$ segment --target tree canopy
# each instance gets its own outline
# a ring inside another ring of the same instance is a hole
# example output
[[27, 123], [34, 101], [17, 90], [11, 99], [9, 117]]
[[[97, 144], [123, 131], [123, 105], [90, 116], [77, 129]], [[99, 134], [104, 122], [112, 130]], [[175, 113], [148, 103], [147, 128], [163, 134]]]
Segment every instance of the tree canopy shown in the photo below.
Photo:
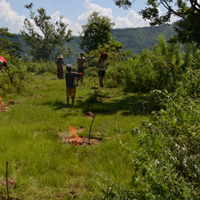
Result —
[[99, 16], [99, 13], [97, 12], [93, 12], [88, 18], [88, 23], [82, 26], [83, 30], [81, 35], [80, 38], [81, 39], [80, 48], [87, 52], [87, 53], [93, 50], [97, 49], [98, 45], [101, 44], [107, 43], [110, 39], [112, 35], [111, 34], [111, 30], [114, 25], [114, 23], [111, 23], [109, 18], [104, 16]]
[[25, 5], [26, 8], [30, 10], [30, 19], [25, 18], [24, 23], [24, 29], [20, 31], [22, 35], [23, 35], [26, 42], [31, 48], [30, 53], [34, 60], [42, 60], [46, 61], [51, 60], [58, 56], [58, 54], [63, 53], [65, 49], [64, 45], [66, 41], [68, 41], [72, 39], [72, 31], [70, 30], [66, 31], [67, 25], [68, 24], [63, 23], [62, 20], [62, 16], [60, 16], [59, 21], [56, 21], [53, 25], [50, 21], [51, 17], [46, 15], [46, 12], [44, 8], [37, 9], [38, 15], [37, 15], [32, 11], [33, 5], [31, 2], [29, 5]]
[[[188, 43], [186, 42], [195, 43], [199, 46], [200, 44], [200, 33], [199, 29], [200, 19], [200, 2], [197, 0], [146, 0], [147, 7], [144, 9], [140, 11], [140, 14], [144, 17], [142, 18], [150, 20], [150, 25], [155, 26], [153, 25], [158, 25], [170, 22], [170, 20], [173, 15], [179, 17], [180, 21], [179, 19], [175, 24], [175, 30], [177, 34], [177, 35], [174, 39], [183, 43]], [[125, 0], [113, 0], [117, 6], [122, 7], [126, 9], [132, 6], [135, 1]], [[161, 5], [166, 9], [166, 13], [160, 16], [159, 7]]]
[[20, 47], [20, 44], [16, 42], [12, 42], [8, 39], [16, 37], [15, 36], [15, 34], [13, 34], [9, 33], [9, 32], [8, 28], [0, 28], [0, 49], [1, 55], [5, 56], [6, 57], [5, 55], [10, 56], [14, 58], [19, 58], [20, 56], [21, 51], [22, 51]]

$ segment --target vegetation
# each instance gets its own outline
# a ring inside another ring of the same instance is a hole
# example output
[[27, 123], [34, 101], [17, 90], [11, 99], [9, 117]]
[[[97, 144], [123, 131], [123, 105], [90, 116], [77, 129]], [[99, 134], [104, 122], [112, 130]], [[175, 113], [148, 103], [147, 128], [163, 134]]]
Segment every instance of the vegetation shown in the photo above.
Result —
[[[177, 34], [174, 38], [173, 40], [175, 40], [184, 43], [188, 43], [188, 42], [197, 44], [199, 47], [200, 43], [199, 33], [200, 7], [200, 2], [196, 0], [147, 0], [146, 2], [147, 6], [145, 9], [140, 11], [140, 13], [144, 19], [147, 19], [151, 21], [150, 25], [154, 26], [170, 22], [171, 17], [174, 15], [180, 18], [180, 20], [176, 22], [175, 23], [175, 30]], [[115, 4], [120, 7], [127, 8], [132, 6], [134, 2], [135, 1], [123, 0], [114, 0]], [[158, 7], [162, 5], [166, 10], [166, 14], [160, 15], [160, 12]]]
[[[200, 95], [199, 84], [200, 72], [199, 51], [194, 45], [188, 44], [185, 48], [185, 53], [181, 52], [181, 47], [179, 43], [167, 44], [165, 37], [161, 34], [153, 51], [144, 49], [141, 55], [136, 55], [132, 58], [110, 62], [107, 67], [105, 81], [105, 89], [98, 90], [97, 68], [88, 68], [85, 72], [84, 85], [77, 87], [77, 92], [74, 110], [66, 106], [65, 91], [65, 80], [56, 80], [56, 76], [48, 64], [40, 63], [43, 67], [44, 71], [37, 75], [36, 67], [30, 68], [31, 63], [19, 62], [16, 68], [12, 64], [7, 77], [1, 76], [0, 90], [1, 104], [6, 111], [0, 113], [1, 123], [5, 125], [0, 127], [2, 146], [2, 161], [0, 165], [1, 171], [0, 175], [2, 182], [5, 178], [5, 170], [6, 160], [9, 164], [9, 180], [14, 182], [13, 187], [9, 185], [11, 196], [21, 199], [40, 199], [54, 199], [58, 198], [71, 199], [199, 199], [200, 195], [199, 180], [200, 175], [199, 140], [199, 99]], [[84, 145], [77, 146], [73, 144], [65, 143], [65, 138], [69, 136], [70, 127], [76, 127], [78, 135], [82, 137], [88, 137], [93, 117], [95, 113], [95, 118], [91, 133], [92, 138], [100, 139], [98, 144]], [[3, 183], [0, 187], [0, 193], [4, 198], [7, 194], [6, 188]], [[102, 50], [106, 50], [107, 44], [100, 46]]]
[[[74, 111], [66, 107], [65, 88], [65, 80], [56, 80], [56, 75], [37, 75], [29, 73], [23, 87], [20, 96], [15, 92], [3, 96], [1, 88], [1, 95], [5, 104], [9, 109], [5, 112], [0, 113], [1, 124], [5, 125], [0, 127], [1, 137], [1, 153], [0, 173], [1, 181], [5, 179], [6, 161], [8, 161], [9, 180], [15, 181], [13, 187], [9, 184], [10, 197], [14, 197], [20, 199], [55, 199], [59, 197], [65, 199], [89, 199], [93, 198], [100, 199], [104, 197], [102, 191], [105, 181], [109, 179], [115, 182], [119, 182], [128, 188], [131, 188], [130, 182], [132, 178], [131, 174], [133, 165], [128, 159], [128, 153], [124, 152], [122, 147], [119, 142], [133, 141], [135, 151], [138, 146], [137, 141], [131, 136], [130, 132], [132, 125], [139, 126], [140, 122], [146, 118], [144, 115], [137, 116], [138, 111], [138, 107], [137, 103], [139, 96], [138, 94], [125, 93], [120, 89], [106, 89], [102, 91], [97, 90], [95, 96], [95, 89], [92, 89], [94, 85], [97, 86], [98, 78], [85, 78], [83, 86], [77, 87], [77, 92]], [[84, 137], [88, 137], [92, 118], [86, 116], [89, 111], [96, 114], [90, 137], [101, 138], [100, 144], [96, 145], [78, 146], [62, 143], [65, 137], [69, 136], [69, 127], [73, 126], [80, 131], [78, 135]], [[6, 197], [6, 186], [0, 184], [0, 196]], [[0, 74], [1, 80], [7, 79]]]
[[6, 28], [0, 28], [0, 53], [1, 55], [5, 54], [9, 54], [7, 56], [10, 60], [12, 56], [13, 60], [14, 58], [18, 58], [19, 57], [22, 50], [21, 51], [20, 44], [18, 42], [14, 42], [10, 41], [10, 39], [15, 37], [15, 34], [13, 34], [9, 33], [8, 29]]
[[82, 26], [83, 31], [82, 32], [80, 38], [81, 39], [80, 48], [84, 50], [87, 54], [88, 53], [92, 50], [98, 49], [97, 48], [100, 43], [101, 44], [107, 43], [111, 38], [111, 30], [114, 24], [115, 23], [111, 23], [109, 18], [104, 16], [99, 16], [99, 13], [97, 12], [93, 12], [88, 18], [88, 22], [87, 24]]
[[[71, 40], [72, 38], [71, 33], [72, 33], [71, 29], [66, 32], [67, 25], [66, 24], [62, 22], [62, 16], [60, 16], [60, 20], [55, 22], [55, 24], [51, 24], [50, 21], [51, 17], [46, 15], [46, 12], [44, 8], [39, 9], [37, 10], [39, 14], [37, 17], [33, 11], [32, 12], [33, 5], [31, 2], [30, 5], [25, 5], [26, 8], [30, 10], [30, 21], [26, 18], [24, 21], [24, 28], [25, 29], [21, 30], [21, 33], [24, 37], [23, 38], [26, 42], [31, 47], [30, 52], [30, 56], [32, 57], [33, 61], [48, 61], [53, 59], [55, 60], [58, 56], [60, 54], [66, 52], [65, 45], [64, 47], [65, 42]], [[36, 27], [38, 28], [40, 32], [36, 31]], [[67, 57], [67, 53], [65, 53], [64, 56]], [[32, 19], [34, 22], [33, 24], [31, 21]]]
[[[75, 108], [66, 107], [66, 85], [65, 80], [56, 78], [56, 69], [53, 62], [31, 62], [25, 59], [9, 60], [10, 69], [6, 76], [0, 75], [0, 118], [2, 126], [0, 126], [1, 140], [0, 185], [0, 199], [9, 199], [8, 195], [18, 199], [90, 199], [105, 200], [143, 199], [147, 200], [158, 199], [200, 199], [200, 126], [199, 106], [200, 96], [200, 51], [196, 44], [191, 42], [183, 46], [175, 41], [168, 44], [165, 35], [160, 35], [152, 49], [143, 48], [142, 53], [131, 55], [129, 51], [123, 51], [124, 45], [111, 38], [106, 42], [98, 45], [87, 54], [89, 58], [88, 67], [85, 71], [84, 84], [77, 87], [75, 103]], [[99, 89], [96, 64], [97, 55], [103, 50], [109, 53], [106, 68], [105, 89]], [[1, 48], [2, 56], [9, 56], [7, 49]], [[122, 0], [117, 3], [128, 2]], [[156, 1], [148, 1], [152, 3]]]
[[[172, 35], [174, 35], [174, 32], [172, 26], [168, 25], [161, 25], [163, 26], [153, 27], [134, 28], [118, 29], [113, 29], [111, 30], [111, 34], [113, 38], [115, 41], [119, 41], [124, 46], [123, 50], [129, 50], [131, 51], [131, 55], [136, 54], [140, 55], [142, 51], [145, 47], [146, 48], [150, 50], [153, 50], [158, 38], [161, 34], [165, 35], [167, 41], [169, 40]], [[79, 45], [81, 41], [79, 37], [75, 37], [70, 41], [65, 43], [65, 47], [71, 49], [71, 53], [69, 57], [65, 59], [65, 62], [68, 63], [75, 64], [76, 62], [77, 57], [80, 53], [83, 50], [81, 50]], [[22, 35], [15, 35], [14, 38], [10, 38], [8, 39], [12, 42], [19, 43], [20, 47], [23, 51], [21, 53], [21, 57], [22, 57], [27, 60], [30, 60], [30, 56], [27, 54], [29, 50], [29, 49], [24, 40]], [[0, 38], [2, 38], [1, 34]]]

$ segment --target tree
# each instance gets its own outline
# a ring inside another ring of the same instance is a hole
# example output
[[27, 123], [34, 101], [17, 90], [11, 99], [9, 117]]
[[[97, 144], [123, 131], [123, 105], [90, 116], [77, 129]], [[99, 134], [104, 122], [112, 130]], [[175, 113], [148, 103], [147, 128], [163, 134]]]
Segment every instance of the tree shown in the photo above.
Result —
[[21, 51], [22, 51], [20, 47], [20, 44], [15, 42], [12, 42], [11, 39], [15, 37], [15, 34], [13, 34], [9, 33], [9, 32], [8, 28], [0, 28], [0, 37], [1, 35], [0, 42], [0, 49], [1, 55], [5, 56], [6, 57], [13, 57], [13, 59], [15, 58], [19, 58], [20, 56]]
[[[183, 43], [188, 43], [186, 42], [195, 43], [199, 46], [200, 44], [200, 33], [199, 29], [200, 23], [200, 1], [196, 0], [146, 0], [147, 7], [143, 10], [140, 11], [140, 14], [144, 17], [142, 18], [150, 20], [150, 25], [153, 25], [152, 26], [170, 22], [171, 17], [174, 15], [180, 18], [180, 20], [176, 22], [175, 23], [175, 28], [174, 28], [178, 36], [174, 37], [174, 41], [179, 41]], [[131, 7], [134, 1], [126, 0], [113, 0], [117, 6], [122, 7], [125, 9]], [[166, 13], [160, 16], [159, 13], [159, 6], [161, 5], [166, 9]]]
[[114, 25], [114, 23], [111, 23], [109, 18], [104, 16], [99, 16], [99, 14], [98, 12], [94, 12], [89, 16], [88, 21], [88, 23], [87, 24], [82, 26], [83, 30], [81, 35], [80, 38], [81, 39], [80, 48], [84, 50], [87, 53], [93, 50], [97, 49], [98, 45], [101, 44], [108, 43], [111, 37], [111, 30]]
[[[25, 9], [26, 8], [30, 10], [30, 20], [26, 18], [24, 21], [24, 29], [20, 31], [22, 35], [23, 35], [26, 42], [31, 48], [30, 53], [34, 60], [39, 60], [48, 61], [53, 59], [58, 56], [57, 55], [65, 51], [65, 47], [64, 45], [66, 41], [70, 41], [72, 39], [71, 30], [66, 31], [67, 25], [68, 24], [63, 23], [62, 20], [62, 16], [60, 16], [59, 21], [56, 21], [55, 24], [50, 23], [51, 17], [46, 15], [46, 12], [44, 8], [41, 8], [37, 10], [38, 14], [38, 17], [32, 10], [33, 5], [31, 2], [29, 5], [25, 5]], [[39, 30], [39, 32], [35, 30], [35, 25]], [[33, 21], [34, 23], [31, 22]]]
[[123, 51], [124, 45], [121, 43], [117, 41], [116, 41], [112, 38], [107, 42], [109, 43], [99, 44], [97, 48], [98, 49], [92, 50], [87, 54], [86, 53], [87, 61], [88, 65], [91, 66], [96, 66], [97, 63], [100, 57], [101, 52], [107, 52], [109, 57], [110, 58], [106, 61], [106, 65], [115, 64], [113, 63], [118, 62], [123, 60], [127, 60], [128, 57], [130, 57], [130, 51], [128, 50]]

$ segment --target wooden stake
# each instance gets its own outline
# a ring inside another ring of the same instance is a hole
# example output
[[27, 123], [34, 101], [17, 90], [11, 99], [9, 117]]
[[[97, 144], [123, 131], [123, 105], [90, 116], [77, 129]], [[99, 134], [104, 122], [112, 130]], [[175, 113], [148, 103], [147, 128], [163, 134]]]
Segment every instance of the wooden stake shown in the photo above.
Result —
[[7, 193], [7, 199], [10, 200], [9, 195], [9, 187], [8, 183], [9, 185], [8, 180], [8, 160], [6, 163], [6, 179]]
[[93, 123], [95, 118], [95, 114], [93, 114], [93, 120], [92, 120], [89, 132], [89, 145], [90, 143], [90, 136]]

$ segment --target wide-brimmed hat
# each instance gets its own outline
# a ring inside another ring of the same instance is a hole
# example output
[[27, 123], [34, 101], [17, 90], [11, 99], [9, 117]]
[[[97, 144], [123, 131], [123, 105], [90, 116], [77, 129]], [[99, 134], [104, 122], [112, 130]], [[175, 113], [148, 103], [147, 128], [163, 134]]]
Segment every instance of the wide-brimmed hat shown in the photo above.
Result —
[[59, 58], [64, 58], [63, 55], [60, 55]]

